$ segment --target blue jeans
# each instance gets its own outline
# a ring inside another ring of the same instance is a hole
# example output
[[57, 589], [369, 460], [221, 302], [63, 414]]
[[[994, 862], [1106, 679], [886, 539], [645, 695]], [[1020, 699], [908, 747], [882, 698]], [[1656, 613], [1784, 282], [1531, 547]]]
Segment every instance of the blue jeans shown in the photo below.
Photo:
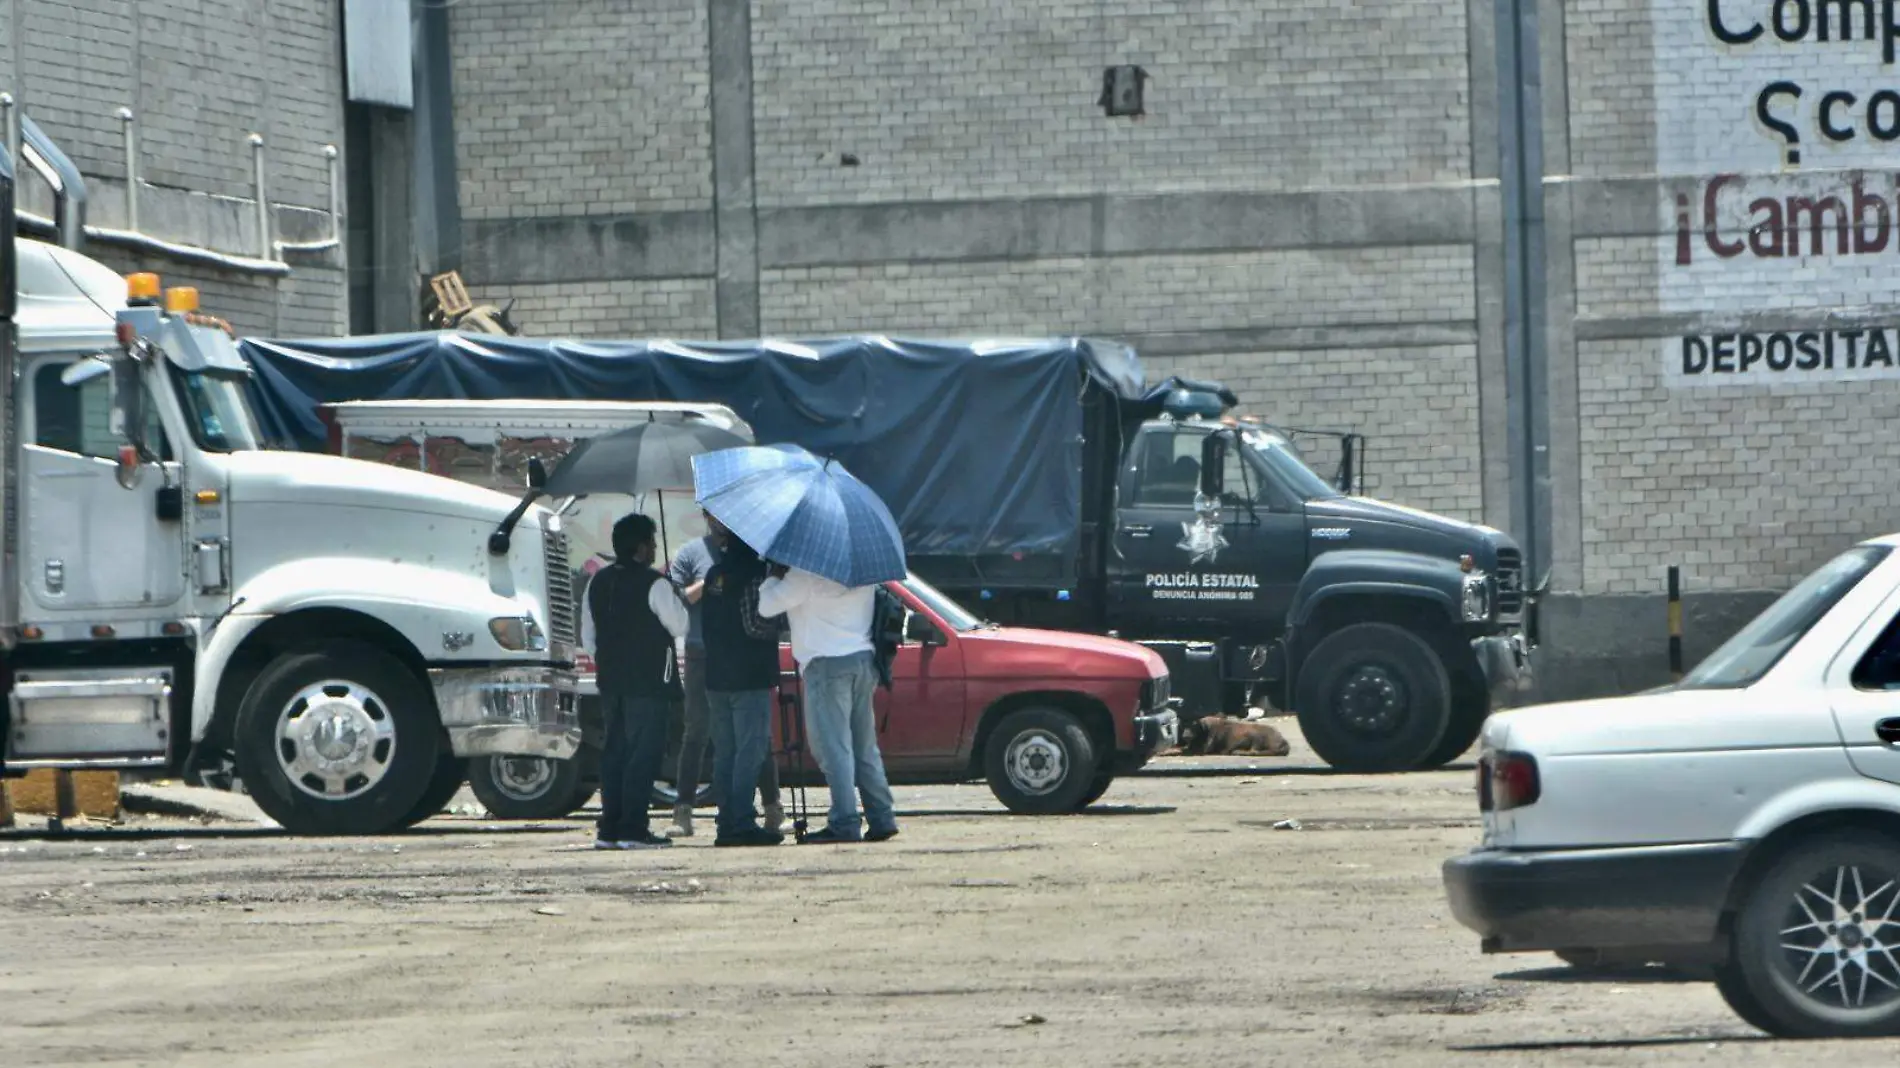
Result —
[[895, 830], [896, 822], [893, 799], [878, 745], [873, 700], [877, 679], [870, 652], [841, 657], [816, 658], [802, 668], [806, 732], [830, 793], [828, 828], [833, 834], [854, 840], [861, 837], [857, 795], [862, 794], [865, 820], [872, 832]]
[[660, 698], [603, 695], [606, 733], [601, 772], [601, 814], [597, 822], [597, 837], [604, 841], [642, 840], [650, 836], [649, 809], [653, 785], [663, 763], [670, 712], [667, 700]]
[[714, 749], [713, 782], [719, 795], [716, 823], [718, 836], [726, 837], [757, 829], [757, 814], [753, 804], [754, 786], [760, 782], [762, 769], [770, 761], [771, 690], [725, 691], [706, 690], [708, 725]]

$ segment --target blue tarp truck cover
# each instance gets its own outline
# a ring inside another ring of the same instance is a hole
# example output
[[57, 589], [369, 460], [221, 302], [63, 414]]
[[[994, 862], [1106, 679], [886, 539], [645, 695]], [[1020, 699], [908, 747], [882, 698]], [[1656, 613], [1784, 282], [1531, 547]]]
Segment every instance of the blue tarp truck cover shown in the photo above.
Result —
[[840, 462], [880, 494], [894, 511], [912, 556], [1075, 556], [1081, 518], [1085, 389], [1097, 389], [1132, 413], [1149, 397], [1134, 350], [1116, 343], [1077, 338], [928, 341], [869, 336], [815, 340], [722, 342], [542, 340], [443, 331], [319, 340], [245, 340], [239, 349], [256, 371], [253, 396], [265, 435], [303, 450], [324, 451], [328, 436], [318, 405], [351, 400], [418, 399], [535, 399], [696, 401], [728, 405], [751, 424], [760, 443], [793, 442]]

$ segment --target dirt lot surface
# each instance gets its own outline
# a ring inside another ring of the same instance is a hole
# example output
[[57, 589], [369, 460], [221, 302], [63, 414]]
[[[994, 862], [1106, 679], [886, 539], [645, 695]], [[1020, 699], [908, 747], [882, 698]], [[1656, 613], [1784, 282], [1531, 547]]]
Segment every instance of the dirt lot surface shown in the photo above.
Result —
[[899, 789], [903, 835], [882, 845], [715, 851], [703, 835], [662, 853], [593, 853], [584, 821], [519, 826], [448, 814], [403, 837], [304, 841], [227, 825], [160, 819], [57, 839], [0, 831], [0, 1047], [8, 1064], [307, 1065], [815, 1065], [1288, 1065], [1785, 1064], [1822, 1056], [1834, 1065], [1893, 1065], [1900, 1045], [1770, 1043], [1731, 1016], [1710, 986], [1637, 977], [1588, 980], [1548, 956], [1484, 957], [1444, 908], [1438, 864], [1477, 840], [1469, 765], [1412, 776], [1358, 777], [1327, 773], [1298, 741], [1288, 760], [1170, 759], [1116, 785], [1090, 814], [1061, 818], [1008, 817], [982, 785]]

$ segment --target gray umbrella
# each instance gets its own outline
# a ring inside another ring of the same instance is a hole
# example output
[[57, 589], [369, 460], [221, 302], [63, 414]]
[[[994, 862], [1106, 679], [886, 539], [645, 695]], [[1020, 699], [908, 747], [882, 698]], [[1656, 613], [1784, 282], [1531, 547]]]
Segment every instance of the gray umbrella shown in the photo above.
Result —
[[593, 494], [638, 494], [660, 490], [691, 490], [694, 484], [691, 457], [702, 453], [752, 444], [739, 435], [701, 419], [682, 422], [649, 421], [599, 437], [589, 438], [574, 447], [548, 477], [544, 492], [555, 498]]

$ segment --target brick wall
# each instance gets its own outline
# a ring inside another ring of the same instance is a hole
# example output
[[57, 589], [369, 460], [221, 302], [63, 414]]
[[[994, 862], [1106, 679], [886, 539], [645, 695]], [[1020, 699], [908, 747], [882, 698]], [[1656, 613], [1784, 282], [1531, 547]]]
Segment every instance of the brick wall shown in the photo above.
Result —
[[450, 13], [461, 207], [468, 218], [705, 209], [711, 198], [706, 2], [701, 0], [488, 0], [459, 6]]
[[[752, 17], [760, 202], [766, 205], [1020, 196], [1116, 190], [1271, 189], [1444, 181], [1469, 177], [1466, 33], [1462, 7], [1408, 1], [1373, 5], [1320, 5], [1219, 0], [1073, 0], [1011, 5], [978, 0], [754, 0]], [[1106, 120], [1096, 105], [1105, 65], [1137, 63], [1150, 71], [1148, 115], [1139, 123]], [[840, 167], [842, 153], [855, 154], [858, 166]]]
[[[313, 221], [311, 211], [327, 213], [331, 198], [322, 146], [343, 143], [338, 3], [322, 0], [0, 0], [0, 83], [63, 149], [86, 176], [91, 196], [90, 223], [123, 227], [125, 160], [119, 107], [132, 107], [138, 119], [142, 231], [167, 240], [251, 257], [258, 253], [254, 231], [236, 223], [252, 214], [234, 202], [255, 199], [250, 134], [266, 138], [267, 182], [277, 236], [300, 240], [328, 230], [327, 218]], [[203, 291], [204, 306], [257, 333], [338, 334], [345, 325], [346, 286], [339, 264], [325, 256], [300, 258], [286, 280], [212, 269], [90, 242], [82, 251], [118, 269], [156, 269], [171, 284], [195, 284]], [[30, 177], [22, 196], [30, 205], [48, 202]]]
[[705, 279], [676, 279], [672, 280], [528, 285], [491, 284], [470, 295], [479, 302], [500, 306], [515, 300], [510, 317], [528, 335], [591, 338], [670, 337], [688, 339], [715, 337], [712, 282]]

